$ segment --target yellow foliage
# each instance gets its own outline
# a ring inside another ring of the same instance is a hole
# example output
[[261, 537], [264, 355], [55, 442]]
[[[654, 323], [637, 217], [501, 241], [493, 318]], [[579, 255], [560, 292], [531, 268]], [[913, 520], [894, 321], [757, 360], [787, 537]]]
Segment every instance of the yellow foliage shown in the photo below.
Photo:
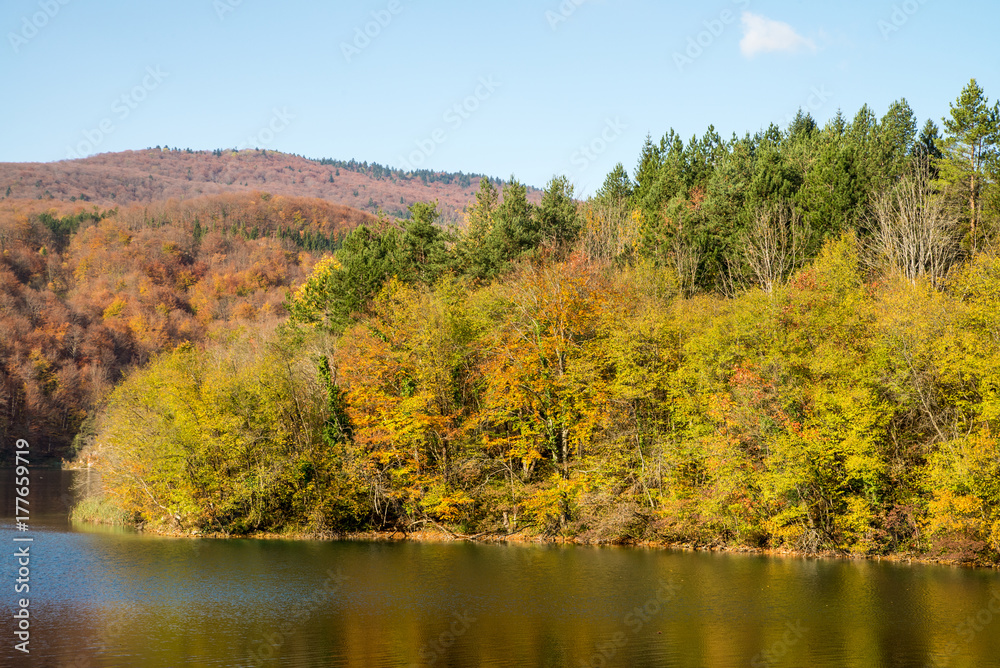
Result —
[[127, 304], [124, 298], [118, 297], [103, 311], [103, 318], [106, 320], [116, 317], [122, 314]]

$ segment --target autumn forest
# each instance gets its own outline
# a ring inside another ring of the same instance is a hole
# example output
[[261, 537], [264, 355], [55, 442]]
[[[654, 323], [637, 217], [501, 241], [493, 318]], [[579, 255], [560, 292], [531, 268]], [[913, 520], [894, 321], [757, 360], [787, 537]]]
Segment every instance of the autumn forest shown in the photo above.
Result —
[[[53, 181], [0, 199], [0, 427], [5, 439], [31, 437], [37, 451], [101, 471], [102, 491], [78, 508], [79, 516], [179, 533], [340, 535], [374, 530], [406, 533], [429, 528], [467, 537], [568, 537], [595, 543], [652, 542], [926, 557], [992, 564], [1000, 558], [1000, 110], [973, 79], [938, 122], [921, 123], [905, 100], [819, 123], [803, 111], [788, 125], [725, 139], [711, 127], [701, 136], [648, 138], [632, 169], [618, 164], [594, 195], [581, 201], [566, 177], [554, 177], [540, 194], [518, 181], [460, 175], [455, 186], [474, 195], [460, 216], [434, 196], [436, 179], [386, 171], [383, 198], [406, 210], [364, 210], [271, 185], [142, 201], [71, 199]], [[166, 161], [194, 160], [184, 151], [160, 151]]]

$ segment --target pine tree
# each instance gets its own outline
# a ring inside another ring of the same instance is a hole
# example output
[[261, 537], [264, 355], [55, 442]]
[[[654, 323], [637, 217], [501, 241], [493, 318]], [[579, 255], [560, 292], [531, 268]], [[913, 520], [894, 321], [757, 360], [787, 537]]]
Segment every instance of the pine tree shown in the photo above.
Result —
[[608, 175], [605, 180], [602, 186], [595, 195], [595, 199], [606, 204], [627, 205], [632, 198], [634, 193], [634, 188], [631, 180], [627, 172], [622, 164], [618, 163]]
[[494, 224], [494, 214], [498, 204], [499, 194], [489, 178], [481, 178], [475, 203], [466, 210], [467, 224], [467, 232], [460, 242], [458, 250], [463, 271], [471, 276], [482, 279], [492, 274], [492, 264], [489, 258], [486, 243], [492, 232]]
[[538, 247], [541, 241], [541, 235], [537, 220], [534, 214], [534, 206], [527, 199], [527, 189], [513, 175], [503, 191], [503, 198], [496, 210], [496, 223], [493, 230], [493, 243], [502, 249], [505, 263], [512, 261]]
[[541, 203], [536, 212], [540, 233], [543, 240], [561, 249], [566, 249], [574, 243], [579, 235], [581, 226], [576, 202], [573, 198], [574, 194], [574, 187], [565, 176], [552, 177], [544, 192]]
[[647, 135], [635, 172], [634, 207], [641, 209], [647, 218], [655, 214], [659, 207], [660, 202], [659, 191], [659, 182], [661, 177], [662, 155], [659, 147], [653, 144], [651, 136]]
[[938, 126], [929, 118], [925, 124], [920, 134], [914, 147], [915, 154], [929, 157], [935, 160], [942, 158], [943, 154], [938, 146], [941, 140]]
[[879, 124], [876, 136], [876, 158], [883, 183], [887, 179], [893, 182], [906, 171], [908, 159], [913, 153], [917, 134], [917, 122], [916, 117], [908, 103], [904, 98], [893, 103]]
[[975, 79], [972, 79], [951, 107], [950, 116], [943, 119], [943, 125], [946, 135], [938, 144], [944, 156], [941, 175], [944, 180], [956, 186], [963, 193], [967, 203], [968, 238], [972, 248], [976, 249], [981, 219], [980, 204], [988, 170], [992, 161], [997, 158], [1000, 139], [1000, 104], [989, 105], [989, 101]]
[[446, 244], [452, 238], [435, 223], [440, 216], [437, 202], [431, 203], [418, 202], [409, 207], [411, 218], [404, 223], [404, 230], [399, 243], [401, 265], [396, 272], [399, 278], [405, 281], [420, 281], [426, 283], [432, 283], [450, 268], [451, 263]]

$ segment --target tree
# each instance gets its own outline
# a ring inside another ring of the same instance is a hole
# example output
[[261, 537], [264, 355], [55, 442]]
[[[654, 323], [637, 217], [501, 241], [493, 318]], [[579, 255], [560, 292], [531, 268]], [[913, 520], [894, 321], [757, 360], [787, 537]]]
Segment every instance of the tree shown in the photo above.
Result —
[[398, 269], [397, 275], [403, 280], [431, 283], [451, 267], [452, 261], [446, 244], [453, 239], [435, 223], [440, 215], [437, 209], [437, 202], [431, 203], [416, 202], [408, 208], [412, 216], [403, 225], [403, 232], [399, 239], [399, 258], [401, 265]]
[[939, 147], [941, 140], [938, 126], [929, 118], [920, 133], [914, 148], [914, 154], [919, 155], [926, 156], [936, 161], [944, 156]]
[[989, 166], [997, 157], [1000, 140], [1000, 104], [989, 105], [989, 101], [975, 79], [972, 79], [955, 102], [950, 105], [950, 116], [943, 118], [943, 126], [946, 134], [939, 146], [945, 158], [942, 169], [942, 179], [958, 186], [963, 193], [968, 204], [967, 216], [969, 244], [973, 249], [977, 248], [981, 215], [980, 204]]
[[800, 108], [791, 122], [786, 132], [786, 141], [793, 143], [812, 140], [819, 133], [820, 129], [815, 120], [810, 113], [804, 111]]
[[537, 247], [541, 240], [539, 225], [534, 215], [535, 207], [527, 200], [527, 188], [513, 176], [503, 189], [503, 198], [495, 213], [494, 241], [503, 251], [505, 261], [509, 262]]
[[633, 194], [633, 201], [634, 207], [642, 210], [646, 218], [658, 215], [659, 204], [662, 197], [661, 172], [664, 157], [659, 147], [653, 144], [651, 136], [647, 135], [635, 173], [635, 186]]
[[502, 435], [506, 458], [519, 461], [526, 479], [539, 460], [550, 459], [565, 480], [570, 476], [570, 459], [581, 454], [602, 422], [604, 410], [604, 381], [599, 358], [593, 355], [593, 347], [602, 335], [597, 326], [599, 314], [610, 293], [602, 287], [596, 272], [579, 264], [560, 263], [542, 267], [526, 266], [509, 281], [494, 288], [495, 301], [486, 316], [493, 324], [489, 331], [482, 375], [484, 380], [481, 419]]
[[331, 482], [322, 434], [325, 422], [338, 416], [328, 415], [318, 393], [311, 391], [315, 381], [314, 369], [299, 366], [277, 347], [255, 345], [248, 341], [232, 341], [228, 349], [217, 347], [208, 353], [187, 345], [158, 357], [150, 366], [134, 373], [114, 391], [99, 425], [96, 441], [101, 450], [105, 487], [121, 508], [154, 525], [167, 524], [176, 528], [194, 527], [236, 534], [306, 522], [318, 498], [317, 487]]
[[534, 205], [527, 200], [527, 188], [512, 176], [503, 191], [503, 200], [497, 206], [495, 189], [490, 185], [481, 185], [476, 204], [469, 213], [470, 229], [460, 251], [465, 272], [480, 280], [490, 279], [508, 270], [513, 262], [532, 253], [543, 240]]
[[372, 303], [369, 315], [343, 335], [339, 352], [339, 366], [347, 388], [346, 397], [359, 453], [366, 459], [365, 476], [373, 492], [372, 511], [384, 524], [427, 511], [435, 520], [456, 521], [468, 498], [455, 484], [453, 472], [464, 464], [458, 457], [463, 443], [464, 420], [472, 381], [469, 376], [472, 332], [465, 311], [466, 294], [457, 283], [444, 279], [433, 292], [428, 286], [409, 286], [391, 279]]
[[476, 194], [476, 202], [466, 211], [467, 225], [468, 231], [459, 246], [459, 250], [470, 262], [492, 231], [494, 220], [494, 213], [499, 201], [499, 194], [490, 180], [484, 177], [480, 179], [479, 188]]
[[914, 151], [917, 132], [916, 117], [908, 103], [904, 98], [893, 103], [879, 124], [876, 141], [876, 148], [880, 179], [892, 179], [902, 174], [905, 168], [907, 159]]
[[581, 226], [577, 202], [573, 199], [574, 187], [565, 176], [552, 177], [543, 193], [542, 200], [536, 211], [540, 233], [543, 240], [564, 251], [574, 244], [580, 233]]
[[534, 207], [527, 199], [527, 188], [513, 177], [503, 190], [503, 200], [498, 205], [498, 195], [493, 185], [485, 178], [481, 180], [475, 203], [468, 211], [468, 232], [459, 245], [459, 254], [464, 272], [480, 280], [490, 279], [507, 270], [512, 262], [535, 249], [541, 241], [539, 225], [534, 213]]
[[911, 282], [926, 276], [934, 285], [940, 285], [952, 265], [958, 258], [958, 244], [957, 223], [933, 188], [932, 174], [929, 158], [915, 158], [909, 171], [896, 183], [873, 198], [872, 208], [875, 221], [872, 243], [877, 262], [882, 268], [898, 272]]
[[635, 231], [633, 211], [631, 205], [634, 192], [633, 185], [623, 165], [619, 162], [606, 178], [603, 185], [589, 202], [584, 216], [583, 237], [583, 251], [588, 260], [594, 262], [605, 262], [615, 260], [631, 251], [637, 241]]
[[740, 245], [743, 251], [745, 261], [757, 283], [770, 295], [779, 282], [785, 279], [801, 260], [804, 242], [803, 228], [800, 215], [788, 204], [780, 201], [774, 204], [762, 205], [748, 229], [743, 234]]
[[[796, 195], [796, 203], [803, 212], [805, 221], [817, 236], [819, 243], [835, 238], [847, 230], [855, 227], [867, 204], [870, 185], [867, 181], [862, 140], [867, 135], [863, 132], [848, 133], [848, 126], [840, 113], [824, 127], [816, 146], [814, 162], [806, 174], [801, 188]], [[858, 120], [871, 122], [873, 117], [864, 115]]]
[[595, 199], [605, 202], [612, 203], [626, 203], [633, 197], [634, 191], [634, 186], [627, 172], [622, 164], [618, 163], [607, 176], [602, 186], [595, 195]]
[[386, 280], [398, 272], [400, 265], [398, 249], [400, 234], [395, 229], [382, 233], [363, 225], [351, 232], [335, 255], [318, 263], [309, 279], [299, 288], [287, 306], [295, 322], [317, 325], [334, 333], [341, 333], [379, 291]]

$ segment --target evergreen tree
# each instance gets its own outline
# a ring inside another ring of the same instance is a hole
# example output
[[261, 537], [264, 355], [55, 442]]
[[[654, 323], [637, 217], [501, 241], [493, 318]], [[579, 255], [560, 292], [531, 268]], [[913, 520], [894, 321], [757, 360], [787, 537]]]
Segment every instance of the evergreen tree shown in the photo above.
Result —
[[855, 190], [856, 169], [855, 165], [856, 147], [848, 133], [848, 127], [840, 112], [825, 126], [817, 141], [815, 161], [805, 175], [803, 184], [796, 196], [795, 203], [802, 213], [808, 227], [821, 239], [831, 239], [837, 237], [853, 225], [862, 202]]
[[941, 139], [938, 126], [929, 118], [925, 124], [914, 146], [914, 154], [929, 157], [933, 160], [938, 160], [944, 156], [939, 147]]
[[326, 395], [326, 402], [327, 418], [323, 426], [321, 435], [324, 443], [328, 448], [340, 447], [348, 443], [353, 437], [353, 429], [347, 411], [347, 405], [343, 390], [338, 386], [333, 376], [328, 358], [323, 355], [318, 358], [317, 367]]
[[411, 217], [404, 225], [404, 230], [399, 240], [399, 251], [400, 265], [397, 269], [397, 274], [403, 281], [418, 281], [430, 284], [451, 267], [451, 261], [446, 244], [452, 239], [436, 222], [440, 215], [437, 209], [437, 202], [431, 203], [417, 202], [409, 207]]
[[905, 172], [909, 157], [913, 154], [917, 136], [917, 119], [908, 103], [904, 98], [891, 105], [878, 127], [875, 150], [875, 157], [879, 171], [878, 183], [887, 187]]
[[467, 232], [458, 244], [458, 254], [463, 272], [479, 279], [484, 279], [493, 274], [494, 266], [487, 244], [494, 228], [494, 217], [499, 199], [499, 194], [490, 179], [481, 177], [475, 203], [467, 211]]
[[634, 207], [642, 210], [644, 215], [648, 218], [657, 214], [661, 198], [660, 180], [661, 176], [662, 156], [660, 148], [653, 144], [651, 136], [647, 135], [635, 172]]
[[495, 218], [496, 222], [492, 234], [492, 244], [501, 249], [504, 264], [514, 260], [538, 247], [541, 241], [540, 229], [534, 213], [534, 207], [527, 199], [527, 188], [512, 176], [503, 191], [503, 198], [496, 210]]
[[581, 226], [577, 203], [574, 199], [574, 187], [565, 176], [552, 177], [543, 193], [542, 200], [536, 212], [540, 234], [543, 241], [563, 250], [568, 249], [579, 237]]
[[618, 163], [608, 175], [603, 184], [596, 194], [594, 198], [604, 204], [628, 205], [635, 192], [632, 182], [622, 163]]
[[964, 197], [968, 207], [965, 214], [967, 223], [969, 243], [974, 250], [978, 244], [979, 227], [982, 217], [980, 204], [991, 161], [996, 160], [1000, 139], [1000, 104], [989, 105], [989, 100], [974, 78], [963, 90], [956, 102], [950, 105], [950, 116], [943, 119], [945, 138], [938, 144], [944, 156], [941, 172], [942, 179], [957, 188]]
[[811, 140], [819, 131], [819, 127], [811, 115], [800, 108], [791, 122], [786, 132], [786, 142], [791, 143]]
[[287, 306], [294, 320], [301, 323], [316, 324], [334, 333], [340, 333], [358, 316], [363, 313], [370, 300], [378, 293], [387, 279], [396, 274], [401, 266], [398, 231], [389, 229], [382, 233], [370, 227], [362, 225], [351, 232], [333, 258], [320, 263], [306, 282]]

